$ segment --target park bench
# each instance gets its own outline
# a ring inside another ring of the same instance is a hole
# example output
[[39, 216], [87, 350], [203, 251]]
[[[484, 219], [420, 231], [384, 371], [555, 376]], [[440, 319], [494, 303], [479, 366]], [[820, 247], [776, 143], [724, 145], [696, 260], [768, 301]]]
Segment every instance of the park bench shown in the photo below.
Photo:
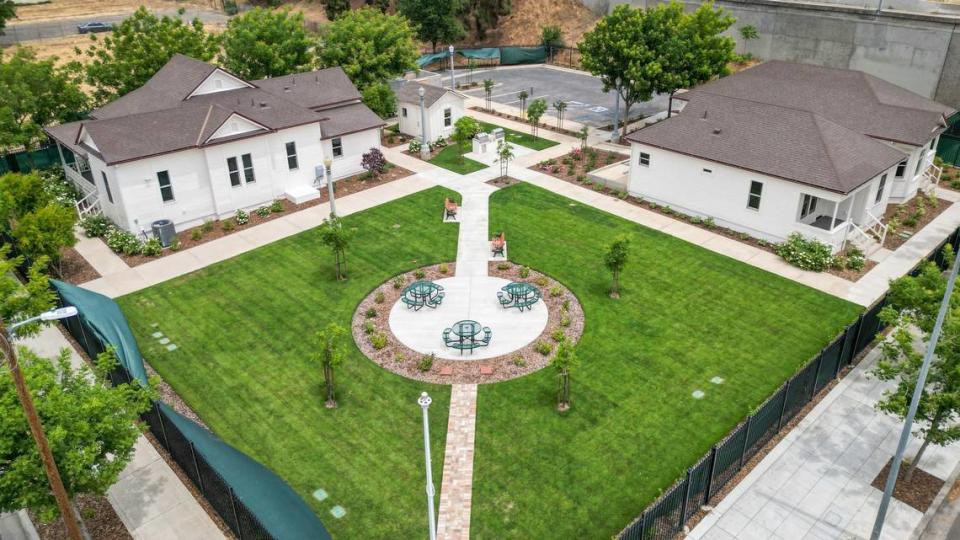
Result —
[[423, 307], [424, 303], [422, 300], [414, 298], [409, 297], [405, 295], [401, 297], [401, 301], [406, 305], [408, 309], [412, 309], [416, 311]]
[[432, 297], [427, 299], [425, 303], [429, 308], [435, 308], [439, 306], [444, 298], [445, 294], [444, 292], [440, 292]]
[[457, 215], [458, 208], [458, 204], [454, 201], [448, 198], [445, 198], [444, 207], [444, 220], [449, 218], [455, 220]]
[[505, 233], [501, 232], [498, 236], [494, 237], [490, 244], [491, 246], [491, 252], [494, 257], [499, 256], [504, 256], [505, 244], [506, 244], [505, 237]]
[[507, 307], [513, 304], [513, 300], [506, 295], [501, 290], [497, 292], [498, 301], [502, 307]]

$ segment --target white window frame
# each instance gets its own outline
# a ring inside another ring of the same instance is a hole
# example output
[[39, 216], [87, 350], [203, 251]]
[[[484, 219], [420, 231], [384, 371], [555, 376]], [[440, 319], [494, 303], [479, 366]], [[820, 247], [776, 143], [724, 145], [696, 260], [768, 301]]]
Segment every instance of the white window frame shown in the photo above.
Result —
[[[288, 170], [293, 171], [299, 169], [299, 165], [297, 152], [295, 140], [285, 143], [285, 148]], [[292, 146], [292, 152], [290, 151]]]
[[343, 147], [342, 138], [338, 137], [331, 138], [331, 145], [333, 158], [336, 159], [342, 158], [344, 155]]
[[448, 107], [443, 110], [443, 115], [444, 127], [451, 127], [453, 123], [452, 120], [452, 107]]
[[404, 118], [408, 117], [407, 107], [403, 107], [401, 108], [402, 116]]
[[649, 167], [651, 159], [650, 154], [645, 152], [639, 152], [639, 165]]
[[[763, 183], [759, 181], [752, 180], [749, 187], [748, 195], [747, 208], [754, 211], [759, 211], [760, 209], [762, 199]], [[754, 192], [754, 186], [758, 186], [759, 188], [756, 194]], [[754, 198], [756, 201], [756, 206], [753, 206]]]
[[895, 178], [903, 178], [905, 174], [907, 167], [908, 163], [908, 159], [904, 159], [904, 160], [897, 164], [895, 171]]
[[[156, 174], [162, 202], [166, 204], [175, 202], [175, 196], [170, 175], [168, 169], [163, 171], [158, 171]], [[168, 188], [170, 197], [167, 199], [164, 194], [164, 188]], [[166, 176], [166, 185], [164, 185], [162, 175]]]
[[[252, 159], [251, 153], [241, 154], [241, 165], [243, 172], [243, 177], [246, 184], [255, 183], [256, 179], [255, 172]], [[247, 161], [250, 161], [248, 166]]]
[[807, 194], [803, 194], [802, 199], [800, 217], [801, 220], [812, 214], [812, 213], [816, 211], [817, 205], [819, 198], [815, 196]]
[[[239, 162], [236, 156], [227, 157], [228, 177], [232, 188], [241, 187], [243, 184]], [[230, 165], [232, 160], [232, 166]]]
[[883, 197], [886, 185], [887, 173], [881, 175], [878, 186], [877, 192], [875, 196], [875, 205], [880, 203]]
[[109, 203], [114, 204], [114, 200], [110, 186], [107, 176], [104, 171], [100, 171]]

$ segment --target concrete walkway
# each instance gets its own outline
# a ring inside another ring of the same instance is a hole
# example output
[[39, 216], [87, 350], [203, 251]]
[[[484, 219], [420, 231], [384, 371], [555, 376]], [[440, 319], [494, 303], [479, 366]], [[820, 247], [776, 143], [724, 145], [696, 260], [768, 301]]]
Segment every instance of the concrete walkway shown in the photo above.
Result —
[[[694, 540], [760, 539], [785, 540], [796, 539], [813, 540], [869, 538], [882, 492], [870, 486], [895, 451], [902, 423], [875, 410], [873, 406], [890, 385], [868, 375], [881, 353], [876, 348], [818, 404], [694, 529], [687, 538]], [[924, 514], [899, 501], [893, 499], [881, 538], [895, 540], [908, 539]], [[960, 461], [960, 443], [945, 448], [929, 446], [919, 468], [941, 479], [948, 478]], [[907, 457], [914, 456], [921, 442], [913, 438], [907, 450]]]
[[[122, 521], [134, 539], [143, 540], [189, 539], [204, 540], [226, 538], [199, 503], [149, 441], [141, 435], [135, 445], [133, 458], [107, 493], [108, 499]], [[15, 344], [25, 346], [44, 357], [56, 357], [63, 348], [71, 351], [71, 363], [75, 368], [84, 364], [83, 360], [57, 326], [47, 326], [37, 336], [18, 340]]]

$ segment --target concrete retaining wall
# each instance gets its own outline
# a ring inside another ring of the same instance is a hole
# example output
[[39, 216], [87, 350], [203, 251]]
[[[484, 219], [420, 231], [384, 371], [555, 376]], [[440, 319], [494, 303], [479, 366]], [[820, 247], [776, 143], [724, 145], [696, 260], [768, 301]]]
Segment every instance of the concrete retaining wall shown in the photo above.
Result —
[[[960, 22], [959, 16], [885, 11], [879, 16], [871, 9], [839, 5], [808, 4], [771, 0], [718, 0], [716, 4], [730, 11], [738, 20], [730, 34], [738, 41], [738, 51], [751, 53], [762, 60], [775, 59], [862, 70], [951, 106], [960, 107]], [[618, 4], [628, 3], [638, 8], [656, 5], [661, 0], [583, 0], [584, 4], [598, 11], [611, 10]], [[747, 24], [757, 29], [760, 38], [746, 42], [740, 39], [738, 29]], [[685, 4], [692, 10], [701, 3], [697, 0], [686, 0]]]

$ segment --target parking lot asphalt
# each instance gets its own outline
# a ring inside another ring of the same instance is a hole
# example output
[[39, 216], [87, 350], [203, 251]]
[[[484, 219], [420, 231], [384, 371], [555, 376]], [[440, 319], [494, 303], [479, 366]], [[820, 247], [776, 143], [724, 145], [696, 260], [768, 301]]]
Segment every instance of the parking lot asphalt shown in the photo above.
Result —
[[[477, 69], [473, 75], [474, 82], [489, 78], [496, 82], [491, 97], [494, 102], [508, 105], [519, 106], [518, 93], [523, 89], [529, 93], [528, 102], [538, 98], [545, 99], [549, 106], [548, 115], [554, 112], [553, 103], [560, 98], [568, 103], [564, 118], [596, 127], [600, 127], [612, 124], [615, 101], [614, 92], [604, 93], [599, 79], [590, 75], [540, 66], [528, 66], [511, 68]], [[631, 119], [650, 116], [667, 110], [667, 95], [657, 95], [650, 101], [633, 105], [631, 109]], [[424, 82], [449, 84], [449, 72], [431, 74]], [[457, 83], [465, 82], [469, 76], [466, 71], [458, 69], [456, 73]], [[463, 92], [469, 95], [482, 98], [485, 92], [481, 87]]]

